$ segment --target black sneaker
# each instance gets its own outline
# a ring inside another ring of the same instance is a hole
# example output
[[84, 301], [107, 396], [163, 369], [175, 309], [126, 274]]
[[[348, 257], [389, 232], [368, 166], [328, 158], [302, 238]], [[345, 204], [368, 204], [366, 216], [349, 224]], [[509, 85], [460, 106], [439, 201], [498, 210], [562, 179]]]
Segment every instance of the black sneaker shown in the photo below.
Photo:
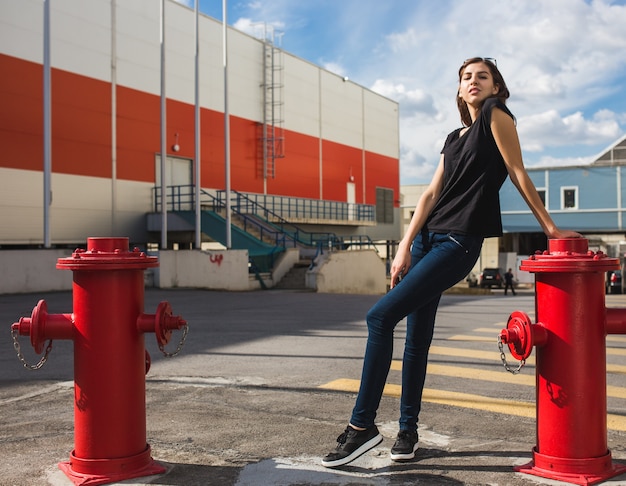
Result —
[[409, 460], [415, 458], [415, 452], [418, 448], [418, 436], [417, 431], [399, 430], [396, 441], [391, 449], [390, 457], [394, 461]]
[[380, 443], [384, 439], [375, 425], [365, 430], [359, 431], [349, 426], [337, 439], [338, 444], [335, 450], [325, 456], [322, 460], [322, 465], [326, 467], [334, 467], [343, 465], [349, 463]]

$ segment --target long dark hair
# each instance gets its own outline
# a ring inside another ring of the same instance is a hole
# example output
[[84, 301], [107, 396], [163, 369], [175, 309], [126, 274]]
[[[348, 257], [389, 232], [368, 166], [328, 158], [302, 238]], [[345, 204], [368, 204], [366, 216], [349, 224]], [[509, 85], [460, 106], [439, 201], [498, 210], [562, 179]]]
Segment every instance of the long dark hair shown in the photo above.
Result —
[[[464, 71], [468, 65], [481, 62], [485, 64], [489, 69], [494, 80], [494, 84], [498, 86], [498, 93], [494, 96], [504, 103], [509, 98], [510, 94], [502, 75], [495, 64], [495, 60], [479, 57], [475, 57], [465, 60], [459, 70], [459, 82], [460, 84]], [[470, 126], [472, 121], [466, 102], [459, 96], [457, 91], [457, 106], [460, 114], [461, 120], [464, 126]]]

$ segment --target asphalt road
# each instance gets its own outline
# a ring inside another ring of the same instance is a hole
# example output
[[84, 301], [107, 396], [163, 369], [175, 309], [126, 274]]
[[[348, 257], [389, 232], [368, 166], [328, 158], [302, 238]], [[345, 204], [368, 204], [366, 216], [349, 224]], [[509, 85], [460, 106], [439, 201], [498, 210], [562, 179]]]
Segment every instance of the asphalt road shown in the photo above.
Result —
[[[515, 298], [496, 291], [491, 295], [443, 295], [430, 360], [420, 424], [420, 448], [414, 461], [392, 464], [388, 452], [397, 431], [399, 370], [394, 360], [377, 420], [385, 439], [382, 444], [351, 464], [334, 470], [323, 468], [318, 459], [333, 447], [349, 416], [355, 397], [353, 389], [359, 378], [366, 335], [364, 315], [378, 297], [273, 290], [243, 293], [194, 290], [147, 290], [145, 297], [145, 311], [152, 314], [160, 301], [169, 301], [174, 312], [189, 321], [190, 331], [181, 353], [172, 359], [162, 356], [152, 335], [146, 334], [146, 346], [153, 358], [146, 384], [148, 441], [154, 458], [167, 469], [165, 474], [127, 481], [122, 484], [186, 485], [286, 485], [502, 485], [562, 484], [548, 479], [514, 472], [513, 466], [529, 462], [536, 439], [534, 412], [534, 368], [532, 358], [518, 376], [505, 372], [495, 338], [514, 309], [534, 314], [534, 296], [531, 290], [521, 290]], [[71, 313], [72, 293], [0, 295], [0, 320], [6, 327], [5, 339], [0, 340], [0, 485], [72, 485], [56, 464], [67, 460], [73, 448], [73, 344], [68, 341], [55, 341], [46, 364], [39, 371], [27, 371], [18, 360], [9, 331], [11, 323], [29, 314], [39, 299], [45, 299], [50, 313]], [[616, 335], [607, 339], [610, 387], [608, 412], [616, 425], [608, 430], [608, 441], [615, 464], [626, 463], [626, 400], [620, 393], [626, 389], [626, 374], [620, 370], [626, 353], [626, 343]], [[401, 359], [405, 323], [398, 324], [393, 358]], [[38, 361], [25, 336], [20, 339], [24, 357], [32, 363]], [[607, 296], [607, 306], [626, 307], [626, 296]], [[175, 332], [168, 348], [175, 348], [181, 333]], [[605, 484], [626, 484], [624, 475]]]

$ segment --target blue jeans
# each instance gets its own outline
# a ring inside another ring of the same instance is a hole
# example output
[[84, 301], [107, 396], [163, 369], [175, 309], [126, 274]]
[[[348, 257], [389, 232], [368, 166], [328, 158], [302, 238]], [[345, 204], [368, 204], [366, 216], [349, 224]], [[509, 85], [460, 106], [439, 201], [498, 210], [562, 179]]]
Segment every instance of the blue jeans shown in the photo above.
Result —
[[416, 430], [425, 379], [429, 347], [433, 337], [435, 317], [441, 294], [466, 276], [472, 269], [480, 254], [483, 238], [474, 236], [422, 232], [414, 240], [411, 251], [412, 261], [409, 271], [399, 283], [370, 309], [367, 315], [368, 336], [360, 387], [350, 422], [354, 426], [367, 428], [373, 426], [392, 359], [394, 329], [399, 321], [407, 316], [407, 328], [402, 369], [402, 388], [399, 425], [401, 430]]

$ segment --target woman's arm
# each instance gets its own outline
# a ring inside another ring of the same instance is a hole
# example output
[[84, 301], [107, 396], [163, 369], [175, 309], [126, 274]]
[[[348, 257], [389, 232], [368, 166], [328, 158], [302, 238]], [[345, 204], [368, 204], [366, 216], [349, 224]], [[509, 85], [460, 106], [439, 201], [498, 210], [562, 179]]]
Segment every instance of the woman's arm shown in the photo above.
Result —
[[510, 179], [518, 190], [529, 207], [546, 235], [550, 238], [563, 238], [582, 237], [579, 233], [567, 230], [561, 230], [556, 226], [544, 205], [523, 164], [521, 149], [514, 121], [511, 117], [499, 108], [493, 108], [491, 120], [491, 129], [498, 148], [503, 157]]
[[392, 263], [391, 270], [391, 289], [395, 286], [403, 274], [407, 272], [411, 263], [410, 247], [414, 239], [425, 223], [441, 192], [443, 185], [443, 164], [444, 156], [441, 155], [440, 161], [431, 181], [425, 192], [421, 195], [408, 228], [398, 247], [398, 251]]

